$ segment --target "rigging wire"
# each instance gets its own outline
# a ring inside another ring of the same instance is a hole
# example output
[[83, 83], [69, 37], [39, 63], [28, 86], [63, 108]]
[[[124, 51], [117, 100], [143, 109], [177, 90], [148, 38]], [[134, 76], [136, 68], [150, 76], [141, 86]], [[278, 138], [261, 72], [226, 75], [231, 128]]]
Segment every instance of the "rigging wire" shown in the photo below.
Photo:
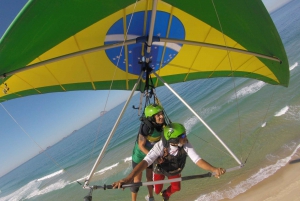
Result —
[[[230, 51], [226, 50], [228, 59], [229, 60], [232, 76], [231, 76], [233, 84], [234, 91], [236, 104], [237, 106], [237, 111], [239, 130], [240, 142], [242, 141], [243, 137], [241, 126], [241, 119], [240, 114], [239, 101], [237, 96], [236, 83], [235, 79], [234, 74], [235, 71], [233, 70], [232, 63], [229, 52]], [[224, 42], [226, 47], [228, 47], [226, 39], [220, 19], [215, 5], [214, 0], [211, 0], [217, 17], [222, 34]], [[263, 122], [265, 122], [272, 100], [273, 95], [275, 90], [274, 90], [271, 97], [265, 114], [263, 118]], [[249, 152], [247, 157], [245, 158], [244, 163], [246, 163], [250, 155], [253, 150], [255, 143], [257, 140], [257, 138], [256, 137], [254, 144], [253, 144], [251, 149]], [[242, 147], [240, 146], [241, 157], [244, 155]], [[257, 135], [260, 134], [261, 129], [260, 128]], [[241, 159], [243, 162], [242, 158]]]
[[[262, 127], [260, 127], [258, 131], [255, 135], [257, 136], [254, 141], [249, 153], [248, 154], [245, 160], [245, 164], [246, 162], [250, 156], [258, 139], [258, 135], [262, 134], [261, 133]], [[273, 91], [271, 96], [270, 99], [267, 109], [267, 110], [263, 119], [263, 122], [266, 122], [266, 118], [269, 111], [270, 107], [272, 103], [273, 97], [275, 92], [275, 88], [273, 86]]]
[[12, 115], [4, 106], [1, 102], [0, 104], [4, 110], [10, 117], [19, 127], [34, 144], [43, 152], [41, 153], [45, 153], [46, 155], [50, 160], [51, 161], [59, 168], [63, 170], [64, 172], [70, 176], [73, 176], [59, 164], [49, 153], [47, 153], [48, 151], [42, 148], [40, 144], [39, 146], [39, 143], [35, 141], [33, 137], [24, 129]]
[[[229, 52], [230, 51], [226, 50], [228, 60], [230, 65], [232, 76], [231, 76], [233, 84], [234, 93], [235, 95], [235, 99], [237, 107], [237, 111], [239, 131], [240, 141], [241, 143], [242, 137], [241, 122], [240, 113], [238, 97], [237, 96], [236, 85], [232, 63]], [[227, 43], [223, 29], [220, 18], [219, 17], [214, 1], [215, 0], [211, 0], [216, 14], [216, 16], [218, 20], [221, 31], [223, 38], [224, 43], [226, 47], [228, 47]], [[241, 151], [240, 150], [242, 156], [243, 155], [242, 152], [243, 151], [240, 147]], [[241, 160], [242, 162], [242, 159]]]
[[[103, 111], [106, 111], [107, 106], [110, 95], [110, 91], [111, 92], [115, 77], [117, 68], [119, 65], [119, 64], [124, 47], [125, 42], [128, 34], [135, 11], [138, 0], [136, 0], [128, 25], [125, 35], [124, 39], [123, 40], [123, 44], [120, 51], [117, 62], [116, 67], [113, 74], [110, 85], [106, 99]], [[96, 137], [94, 141], [92, 151], [90, 152], [89, 163], [92, 163], [92, 155], [94, 154], [96, 145], [97, 143], [100, 132], [100, 130], [102, 126], [102, 119], [101, 119], [96, 133], [97, 133]], [[118, 138], [118, 134], [115, 139], [113, 140], [111, 144], [113, 144], [115, 140], [117, 140], [116, 138]], [[105, 152], [104, 157], [106, 154]]]
[[203, 141], [212, 147], [220, 151], [221, 152], [222, 152], [227, 155], [231, 157], [231, 155], [227, 152], [223, 150], [222, 150], [217, 146], [211, 143], [206, 140], [205, 140], [199, 136], [197, 135], [193, 135]]
[[[41, 145], [35, 141], [33, 137], [24, 129], [12, 115], [5, 107], [1, 102], [0, 104], [4, 110], [10, 117], [19, 127], [34, 144], [43, 152], [40, 153], [46, 154], [46, 158], [47, 156], [53, 164], [59, 168], [70, 177], [74, 176], [68, 172], [70, 171], [68, 171], [62, 167], [62, 165], [58, 162], [50, 155], [46, 149], [43, 149]], [[76, 181], [77, 183], [81, 185], [82, 185], [77, 179]]]
[[[58, 167], [61, 169], [63, 169], [65, 173], [71, 177], [72, 175], [66, 170], [52, 157], [47, 152], [47, 150], [43, 149], [34, 139], [30, 134], [25, 131], [25, 130], [10, 113], [4, 106], [2, 103], [0, 103], [2, 107], [11, 118], [21, 129], [31, 141], [33, 141], [39, 149], [45, 153], [48, 158]], [[118, 66], [123, 49], [124, 48], [125, 40], [127, 37], [129, 28], [130, 28], [131, 23], [133, 16], [134, 15], [137, 3], [138, 0], [136, 0], [133, 10], [130, 20], [125, 37], [123, 41], [123, 45], [122, 45], [117, 63], [117, 67]], [[112, 80], [110, 87], [111, 88], [107, 91], [109, 92], [107, 96], [104, 108], [104, 112], [106, 108], [109, 98], [110, 93], [113, 83], [117, 68], [116, 67], [113, 75]], [[91, 155], [93, 154], [95, 146], [96, 143], [94, 143], [93, 149], [90, 155], [90, 161], [91, 159]], [[96, 142], [100, 132], [100, 126], [99, 124], [98, 134], [95, 141], [93, 142]], [[77, 179], [76, 181], [77, 183], [81, 185], [82, 185]]]

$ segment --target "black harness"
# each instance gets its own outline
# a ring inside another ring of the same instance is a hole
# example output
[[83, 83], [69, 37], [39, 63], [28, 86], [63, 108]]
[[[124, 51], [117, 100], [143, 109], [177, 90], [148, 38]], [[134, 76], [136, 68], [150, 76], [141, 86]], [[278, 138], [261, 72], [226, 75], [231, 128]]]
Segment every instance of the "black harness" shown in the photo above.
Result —
[[152, 134], [154, 131], [155, 127], [151, 121], [149, 121], [149, 119], [143, 116], [143, 117], [140, 118], [140, 120], [142, 123], [147, 125], [149, 129], [148, 134]]
[[169, 144], [167, 140], [163, 136], [162, 138], [164, 146], [164, 154], [162, 158], [163, 158], [163, 163], [159, 164], [155, 162], [153, 171], [157, 174], [162, 174], [166, 176], [172, 176], [180, 174], [184, 167], [186, 163], [187, 153], [184, 149], [182, 145], [182, 147], [178, 147], [178, 152], [176, 156], [170, 155], [167, 149], [169, 146]]

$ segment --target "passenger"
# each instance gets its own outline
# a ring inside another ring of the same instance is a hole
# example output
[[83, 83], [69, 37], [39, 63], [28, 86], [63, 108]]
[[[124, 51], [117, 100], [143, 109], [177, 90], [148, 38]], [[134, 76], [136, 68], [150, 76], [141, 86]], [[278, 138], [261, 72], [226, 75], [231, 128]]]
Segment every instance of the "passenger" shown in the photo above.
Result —
[[[145, 118], [142, 118], [142, 123], [141, 123], [137, 140], [133, 149], [132, 160], [132, 166], [133, 168], [141, 162], [149, 151], [154, 145], [154, 144], [160, 140], [163, 133], [163, 127], [165, 124], [163, 109], [162, 107], [156, 104], [149, 104], [145, 109]], [[146, 177], [147, 181], [152, 181], [153, 172], [151, 163], [146, 169]], [[153, 192], [153, 186], [148, 186], [148, 190], [149, 194], [144, 198], [148, 201], [154, 201]], [[140, 187], [131, 187], [132, 201], [136, 201], [138, 192]], [[142, 171], [134, 176], [134, 182], [140, 182], [142, 178]]]

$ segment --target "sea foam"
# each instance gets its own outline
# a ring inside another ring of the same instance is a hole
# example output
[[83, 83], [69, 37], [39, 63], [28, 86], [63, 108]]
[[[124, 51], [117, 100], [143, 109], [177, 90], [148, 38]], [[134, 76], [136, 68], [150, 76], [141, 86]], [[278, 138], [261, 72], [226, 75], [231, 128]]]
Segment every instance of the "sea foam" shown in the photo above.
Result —
[[258, 172], [254, 174], [244, 181], [241, 182], [237, 185], [233, 187], [229, 187], [225, 190], [220, 191], [216, 191], [206, 194], [202, 195], [195, 200], [200, 201], [214, 201], [221, 200], [227, 198], [231, 199], [244, 192], [245, 192], [258, 183], [274, 174], [281, 168], [288, 164], [292, 157], [297, 154], [297, 152], [300, 147], [299, 143], [298, 145], [295, 149], [292, 154], [285, 158], [277, 160], [277, 162], [264, 168], [261, 168]]
[[262, 81], [257, 81], [259, 82], [256, 82], [237, 91], [236, 94], [232, 95], [229, 99], [229, 102], [231, 102], [235, 100], [237, 98], [239, 99], [244, 97], [255, 93], [265, 86], [267, 84]]
[[123, 160], [125, 163], [128, 162], [132, 161], [132, 156], [128, 157], [127, 157], [124, 159]]
[[289, 67], [290, 72], [291, 71], [298, 66], [298, 62], [296, 62], [296, 63]]
[[33, 181], [32, 181], [27, 184], [14, 192], [4, 197], [2, 197], [1, 196], [0, 201], [8, 201], [6, 200], [12, 201], [23, 200], [27, 195], [31, 193], [33, 189], [38, 189], [38, 188], [42, 182], [40, 181], [35, 181], [37, 180]]
[[43, 181], [52, 178], [61, 174], [65, 171], [63, 169], [58, 171], [38, 179], [31, 181], [16, 191], [11, 194], [4, 197], [0, 198], [0, 201], [4, 201], [8, 200], [15, 201], [19, 200], [28, 199], [38, 195], [41, 195], [50, 192], [54, 190], [57, 190], [65, 187], [65, 186], [69, 183], [62, 180], [60, 180], [57, 182], [41, 190], [39, 188]]
[[70, 183], [63, 180], [60, 179], [60, 180], [55, 183], [54, 183], [50, 185], [45, 188], [41, 189], [36, 189], [27, 196], [26, 199], [27, 199], [37, 196], [41, 195], [57, 190], [64, 188], [65, 186], [69, 184]]
[[289, 106], [285, 106], [285, 107], [280, 110], [281, 111], [276, 112], [274, 116], [278, 117], [283, 115], [289, 110]]
[[290, 106], [287, 114], [285, 117], [287, 120], [292, 120], [299, 121], [300, 119], [300, 106]]
[[105, 173], [106, 171], [111, 170], [119, 165], [119, 163], [115, 163], [117, 164], [114, 164], [110, 166], [104, 168], [95, 173], [96, 174], [100, 175]]
[[[184, 121], [184, 124], [183, 122], [185, 129], [186, 127], [186, 133], [189, 134], [193, 127], [198, 123], [199, 123], [200, 120], [195, 116], [191, 117]], [[221, 108], [222, 107], [216, 106], [212, 106], [214, 107], [204, 108], [200, 111], [200, 115], [199, 115], [202, 119], [207, 117], [211, 114], [215, 112]]]
[[48, 175], [41, 178], [37, 179], [37, 181], [42, 181], [53, 177], [61, 174], [65, 171], [63, 170], [64, 169], [60, 170], [51, 174]]

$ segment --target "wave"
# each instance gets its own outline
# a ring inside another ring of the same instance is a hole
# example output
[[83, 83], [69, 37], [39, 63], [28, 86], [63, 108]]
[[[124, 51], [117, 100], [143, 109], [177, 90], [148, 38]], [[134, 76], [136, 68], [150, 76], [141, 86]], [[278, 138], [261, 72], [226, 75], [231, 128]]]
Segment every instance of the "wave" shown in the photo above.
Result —
[[119, 161], [118, 163], [112, 165], [104, 168], [99, 171], [94, 173], [96, 176], [96, 174], [99, 175], [104, 174], [106, 171], [111, 170], [119, 165]]
[[125, 162], [125, 163], [131, 161], [132, 161], [132, 156], [128, 157], [122, 160]]
[[298, 62], [296, 62], [296, 63], [289, 67], [290, 72], [291, 71], [298, 66]]
[[299, 121], [300, 119], [300, 106], [290, 106], [287, 114], [285, 118], [288, 120], [294, 120]]
[[[239, 99], [252, 94], [257, 92], [258, 91], [267, 84], [262, 81], [259, 81], [243, 88], [236, 92], [236, 94], [235, 94], [230, 97], [228, 102], [231, 102], [235, 100], [236, 98]], [[298, 66], [298, 62], [296, 62], [296, 63], [289, 67], [290, 72]]]
[[276, 117], [284, 115], [289, 109], [289, 106], [285, 106], [285, 107], [280, 110], [281, 111], [276, 112], [274, 116], [276, 116]]
[[201, 117], [205, 118], [212, 114], [213, 113], [218, 110], [220, 110], [221, 107], [219, 106], [215, 106], [207, 108], [201, 110], [200, 113]]
[[85, 181], [89, 175], [86, 175], [74, 181], [69, 183], [70, 184], [77, 183], [79, 181]]
[[[64, 170], [60, 170], [58, 171], [41, 178], [32, 181], [27, 184], [11, 194], [4, 197], [0, 198], [0, 201], [13, 201], [25, 199], [28, 199], [48, 193], [57, 190], [62, 189], [66, 186], [77, 182], [83, 180], [83, 181], [87, 178], [88, 174], [83, 177], [72, 182], [66, 181], [60, 179], [56, 182], [42, 189], [38, 188], [41, 186], [42, 182], [48, 179], [52, 178], [61, 174], [65, 171]], [[107, 171], [111, 170], [119, 165], [119, 163], [117, 163], [110, 166], [104, 168], [93, 174], [96, 175], [101, 175], [105, 173]], [[122, 160], [125, 162], [130, 161], [132, 157], [128, 157]]]
[[264, 122], [261, 126], [261, 127], [265, 127], [267, 123], [268, 122]]
[[259, 82], [256, 82], [250, 85], [243, 88], [236, 92], [237, 93], [233, 95], [229, 98], [229, 102], [231, 102], [235, 100], [236, 98], [240, 99], [241, 98], [255, 93], [265, 86], [267, 84], [262, 81], [257, 81]]
[[183, 122], [185, 129], [186, 127], [186, 133], [189, 134], [192, 129], [193, 126], [199, 121], [197, 117], [195, 116], [194, 116], [190, 118], [185, 121], [184, 120], [184, 124]]
[[[198, 118], [196, 116], [192, 116], [194, 117], [191, 117], [184, 121], [184, 124], [183, 122], [185, 129], [186, 127], [186, 132], [188, 135], [194, 126], [195, 125], [199, 122]], [[200, 111], [200, 115], [199, 115], [202, 119], [208, 117], [208, 116], [221, 108], [220, 106], [212, 106], [214, 107], [205, 108]]]
[[[106, 167], [102, 169], [97, 172], [94, 173], [94, 175], [101, 175], [106, 172], [106, 171], [111, 170], [119, 165], [119, 163], [116, 163], [116, 164]], [[72, 182], [69, 183], [71, 184], [76, 183], [78, 181], [85, 181], [89, 175], [86, 175]]]
[[32, 192], [32, 189], [38, 189], [42, 182], [40, 181], [35, 181], [37, 180], [33, 181], [32, 181], [27, 184], [14, 192], [4, 197], [2, 197], [1, 196], [0, 201], [15, 201], [24, 199], [26, 196]]
[[228, 187], [228, 189], [221, 191], [216, 191], [203, 195], [202, 195], [195, 200], [200, 201], [215, 201], [224, 199], [229, 198], [227, 199], [232, 199], [240, 194], [245, 192], [258, 183], [274, 174], [281, 168], [287, 165], [292, 158], [297, 152], [300, 147], [300, 143], [295, 149], [292, 154], [285, 158], [279, 160], [274, 164], [261, 169], [256, 173], [254, 174], [249, 178], [244, 181], [240, 182], [239, 184], [234, 187]]
[[294, 120], [299, 121], [300, 119], [300, 106], [285, 106], [285, 107], [280, 110], [281, 111], [276, 112], [274, 116], [278, 117], [279, 116], [285, 115], [285, 119], [290, 120]]
[[70, 184], [70, 183], [60, 179], [59, 181], [50, 185], [43, 189], [36, 189], [25, 198], [27, 199], [37, 196], [45, 194], [53, 191], [58, 190], [63, 188], [69, 184]]
[[65, 171], [63, 170], [64, 169], [60, 170], [51, 174], [48, 175], [39, 179], [36, 180], [38, 181], [42, 181], [53, 177], [61, 174]]
[[70, 183], [62, 180], [59, 180], [59, 181], [50, 185], [43, 189], [39, 189], [40, 185], [41, 187], [42, 181], [40, 180], [35, 180], [30, 182], [16, 191], [4, 197], [0, 198], [0, 201], [14, 201], [28, 199], [36, 196], [41, 195], [57, 190], [64, 188], [65, 186], [69, 184]]
[[38, 195], [41, 195], [50, 192], [54, 190], [57, 190], [62, 188], [68, 184], [68, 182], [65, 182], [61, 180], [49, 186], [44, 189], [40, 190], [39, 188], [43, 181], [52, 178], [61, 174], [65, 172], [64, 171], [63, 169], [58, 171], [38, 179], [31, 181], [16, 191], [4, 197], [0, 198], [0, 201], [13, 201], [17, 200], [28, 199]]

